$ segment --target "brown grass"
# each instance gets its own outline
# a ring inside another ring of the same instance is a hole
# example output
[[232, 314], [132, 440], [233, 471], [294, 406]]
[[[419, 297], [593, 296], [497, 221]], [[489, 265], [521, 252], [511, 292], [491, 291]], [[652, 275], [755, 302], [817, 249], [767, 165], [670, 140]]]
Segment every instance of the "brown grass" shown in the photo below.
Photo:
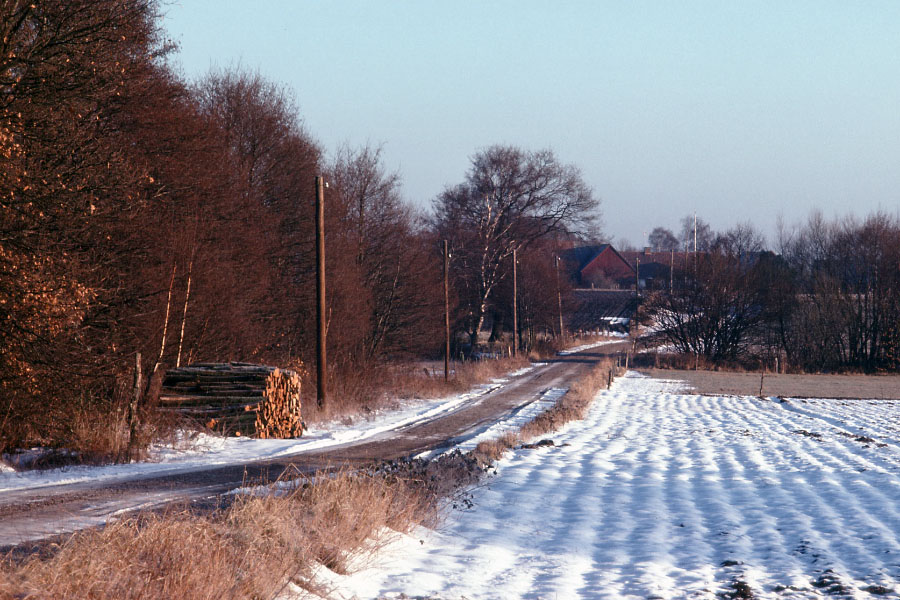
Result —
[[558, 402], [526, 424], [516, 433], [507, 433], [499, 438], [482, 442], [471, 452], [480, 465], [488, 465], [500, 459], [508, 450], [557, 430], [570, 421], [580, 420], [584, 418], [597, 392], [608, 385], [612, 378], [620, 374], [623, 369], [617, 368], [613, 360], [605, 360], [596, 365], [590, 372], [575, 382], [569, 390]]
[[659, 353], [651, 350], [634, 355], [632, 364], [636, 368], [652, 368], [684, 370], [689, 369], [737, 372], [758, 372], [763, 365], [758, 357], [748, 356], [741, 360], [725, 361], [727, 360], [711, 361], [706, 357], [692, 354], [674, 353]]
[[[76, 533], [60, 547], [20, 561], [9, 558], [0, 564], [0, 599], [64, 599], [187, 600], [274, 597], [291, 582], [321, 595], [328, 593], [316, 585], [315, 571], [321, 564], [336, 572], [345, 573], [380, 548], [386, 530], [408, 532], [420, 524], [433, 524], [441, 497], [447, 497], [520, 442], [549, 433], [569, 421], [583, 418], [594, 396], [616, 372], [613, 362], [601, 364], [575, 383], [562, 400], [527, 424], [522, 430], [479, 445], [469, 456], [452, 453], [440, 461], [395, 463], [365, 473], [344, 470], [296, 480], [277, 494], [239, 495], [229, 508], [205, 517], [187, 512], [142, 515], [117, 522], [100, 529]], [[495, 360], [491, 368], [472, 369], [471, 377], [484, 377], [498, 367], [508, 371], [513, 365]]]
[[315, 484], [306, 479], [279, 495], [239, 496], [229, 508], [207, 518], [185, 512], [129, 518], [101, 529], [79, 532], [49, 556], [36, 556], [16, 564], [8, 561], [0, 567], [0, 598], [69, 599], [186, 600], [273, 597], [292, 580], [302, 587], [312, 587], [313, 573], [320, 563], [338, 572], [346, 572], [351, 561], [377, 549], [384, 528], [405, 532], [435, 515], [435, 502], [416, 485], [396, 477], [376, 476], [343, 471], [318, 477]]
[[520, 442], [520, 438], [517, 433], [509, 432], [496, 439], [480, 442], [472, 452], [473, 456], [478, 460], [480, 465], [487, 465], [497, 461], [510, 449], [515, 447]]
[[536, 417], [522, 428], [519, 435], [525, 440], [530, 440], [556, 430], [571, 421], [580, 420], [584, 418], [594, 398], [599, 390], [606, 387], [613, 377], [621, 373], [612, 360], [605, 360], [596, 365], [591, 371], [574, 383], [566, 394], [553, 406]]

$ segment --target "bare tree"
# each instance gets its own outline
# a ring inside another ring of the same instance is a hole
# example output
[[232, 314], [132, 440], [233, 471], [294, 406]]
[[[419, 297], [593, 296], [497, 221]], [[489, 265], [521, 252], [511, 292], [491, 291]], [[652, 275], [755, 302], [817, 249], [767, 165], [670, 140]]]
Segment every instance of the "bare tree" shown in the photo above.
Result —
[[576, 167], [560, 163], [551, 150], [531, 152], [508, 146], [494, 146], [475, 154], [464, 183], [445, 190], [434, 202], [434, 229], [452, 242], [455, 267], [464, 300], [468, 305], [468, 334], [474, 347], [494, 289], [503, 277], [505, 263], [509, 261], [514, 249], [524, 248], [536, 240], [553, 233], [571, 231], [590, 226], [598, 217], [598, 203]]
[[[212, 72], [195, 87], [194, 94], [201, 110], [218, 128], [231, 172], [227, 177], [229, 200], [213, 218], [218, 222], [212, 241], [222, 265], [216, 287], [225, 284], [230, 293], [220, 298], [223, 318], [219, 319], [221, 346], [211, 359], [254, 356], [287, 359], [311, 346], [313, 338], [308, 325], [314, 299], [308, 285], [314, 271], [314, 235], [311, 203], [303, 201], [310, 197], [310, 183], [319, 170], [321, 152], [306, 131], [291, 93], [283, 87], [265, 79], [257, 73], [232, 70]], [[195, 289], [202, 294], [202, 283], [198, 278]]]
[[814, 213], [785, 246], [785, 258], [795, 274], [798, 294], [796, 303], [782, 325], [783, 348], [792, 362], [810, 370], [856, 368], [872, 371], [881, 368], [896, 368], [899, 360], [900, 284], [900, 226], [895, 219], [879, 213], [871, 215], [861, 222], [849, 217], [829, 224], [819, 213]]
[[759, 234], [748, 225], [741, 225], [717, 237], [720, 243], [712, 244], [710, 251], [698, 257], [693, 265], [688, 265], [678, 277], [683, 283], [670, 292], [658, 292], [652, 295], [647, 303], [648, 310], [656, 319], [666, 340], [683, 353], [700, 355], [711, 361], [733, 360], [744, 354], [755, 340], [754, 336], [765, 321], [766, 289], [764, 277], [768, 271], [761, 268], [760, 254], [761, 246], [752, 254], [750, 249], [760, 238]]
[[680, 240], [682, 248], [687, 252], [691, 252], [695, 250], [704, 252], [709, 250], [714, 238], [713, 232], [709, 225], [701, 218], [694, 215], [688, 215], [681, 219], [681, 227]]
[[679, 250], [679, 241], [672, 231], [663, 227], [655, 227], [648, 236], [648, 244], [655, 252]]
[[[348, 349], [366, 361], [391, 353], [410, 352], [434, 345], [435, 335], [433, 313], [439, 299], [437, 291], [439, 282], [434, 245], [416, 230], [416, 213], [401, 199], [401, 180], [398, 172], [386, 172], [381, 157], [381, 149], [368, 146], [355, 149], [343, 145], [330, 168], [331, 192], [330, 210], [339, 214], [340, 226], [333, 235], [343, 239], [341, 252], [345, 258], [335, 265], [336, 276], [345, 280], [338, 283], [365, 306], [362, 313], [355, 316], [365, 318], [365, 324], [352, 326], [344, 335]], [[358, 322], [346, 314], [342, 320], [352, 323]]]

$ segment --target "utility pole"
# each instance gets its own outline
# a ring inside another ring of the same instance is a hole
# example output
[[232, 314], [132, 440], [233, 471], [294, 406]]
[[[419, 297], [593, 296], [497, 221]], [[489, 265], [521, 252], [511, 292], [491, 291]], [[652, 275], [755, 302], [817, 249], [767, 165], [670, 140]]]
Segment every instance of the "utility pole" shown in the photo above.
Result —
[[444, 353], [444, 375], [445, 383], [449, 378], [450, 333], [449, 304], [449, 288], [448, 284], [449, 256], [448, 242], [445, 238], [443, 241], [443, 277], [444, 299], [444, 324], [445, 328]]
[[558, 307], [559, 327], [560, 337], [564, 337], [564, 331], [562, 311], [561, 296], [560, 280], [559, 275], [559, 268], [560, 258], [557, 253], [555, 262], [556, 270], [556, 280]]
[[694, 215], [693, 239], [694, 245], [694, 252], [695, 272], [695, 276], [698, 269], [697, 244], [697, 215], [695, 210]]
[[323, 408], [327, 400], [326, 342], [326, 317], [325, 284], [324, 191], [325, 183], [323, 177], [317, 176], [315, 180], [316, 202], [316, 253], [317, 269], [316, 273], [317, 311], [317, 405], [319, 409]]
[[517, 252], [515, 248], [513, 248], [512, 258], [513, 266], [513, 301], [512, 305], [513, 313], [513, 355], [518, 356], [518, 330], [517, 307]]
[[694, 252], [696, 255], [697, 249], [697, 215], [695, 210], [694, 214], [693, 231]]
[[670, 293], [674, 292], [673, 291], [674, 285], [674, 247], [671, 251], [670, 274]]
[[640, 262], [640, 258], [636, 256], [636, 279], [635, 296], [638, 297], [639, 295], [639, 289], [640, 281], [639, 274]]

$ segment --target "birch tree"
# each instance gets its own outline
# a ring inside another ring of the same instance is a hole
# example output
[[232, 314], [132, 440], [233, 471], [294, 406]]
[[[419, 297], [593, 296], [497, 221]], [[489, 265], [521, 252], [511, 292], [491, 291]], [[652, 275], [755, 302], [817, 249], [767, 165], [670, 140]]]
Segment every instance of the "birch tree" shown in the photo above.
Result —
[[514, 250], [524, 249], [537, 240], [557, 233], [586, 231], [595, 225], [599, 216], [599, 204], [577, 167], [561, 163], [551, 150], [527, 151], [515, 147], [497, 145], [477, 153], [472, 159], [470, 168], [463, 183], [445, 190], [434, 201], [434, 223], [436, 231], [451, 242], [453, 265], [463, 301], [467, 303], [466, 326], [471, 343], [475, 345], [492, 295], [505, 272], [504, 265], [510, 260]]

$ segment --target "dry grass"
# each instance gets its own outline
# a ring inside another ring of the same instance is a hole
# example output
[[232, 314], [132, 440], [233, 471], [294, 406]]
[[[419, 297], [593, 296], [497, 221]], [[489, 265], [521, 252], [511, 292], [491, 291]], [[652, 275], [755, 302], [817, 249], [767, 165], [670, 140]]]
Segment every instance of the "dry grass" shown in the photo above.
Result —
[[239, 496], [230, 507], [208, 518], [186, 512], [130, 518], [100, 529], [77, 533], [49, 556], [32, 557], [17, 565], [7, 561], [0, 570], [0, 598], [70, 599], [184, 600], [274, 597], [291, 580], [303, 587], [310, 587], [315, 569], [322, 564], [338, 572], [346, 572], [350, 561], [378, 548], [379, 534], [387, 528], [404, 532], [435, 515], [435, 500], [423, 492], [420, 486], [397, 477], [365, 475], [345, 471], [318, 477], [315, 484], [305, 480], [281, 494], [259, 497]]
[[554, 406], [540, 414], [522, 428], [519, 435], [525, 440], [530, 440], [558, 429], [563, 425], [571, 421], [583, 419], [593, 400], [599, 390], [606, 387], [613, 377], [620, 373], [613, 360], [605, 360], [596, 365], [592, 370], [573, 384], [569, 390]]
[[[549, 433], [568, 421], [583, 418], [595, 394], [615, 373], [614, 362], [602, 363], [574, 384], [561, 401], [526, 425], [522, 430], [479, 445], [469, 456], [452, 453], [440, 461], [396, 463], [368, 472], [339, 471], [297, 480], [276, 494], [238, 496], [231, 506], [208, 517], [182, 512], [143, 515], [111, 524], [102, 529], [79, 532], [53, 551], [16, 561], [9, 559], [0, 565], [0, 599], [66, 599], [185, 600], [245, 598], [273, 598], [291, 582], [322, 595], [328, 592], [316, 586], [315, 570], [322, 565], [342, 574], [380, 548], [386, 530], [408, 532], [420, 524], [433, 524], [440, 500], [473, 481], [483, 469], [519, 443]], [[495, 360], [493, 365], [471, 370], [470, 377], [485, 377], [516, 366]]]
[[569, 390], [558, 402], [526, 424], [516, 433], [507, 433], [499, 438], [482, 442], [477, 445], [472, 454], [481, 465], [488, 465], [500, 459], [508, 450], [557, 430], [570, 421], [580, 420], [584, 418], [597, 392], [608, 385], [614, 377], [620, 374], [623, 369], [617, 368], [614, 361], [607, 360], [599, 363], [587, 374], [575, 382]]
[[509, 432], [496, 439], [480, 442], [472, 452], [473, 456], [483, 465], [490, 464], [502, 458], [506, 451], [514, 447], [520, 442], [520, 438], [517, 433]]

